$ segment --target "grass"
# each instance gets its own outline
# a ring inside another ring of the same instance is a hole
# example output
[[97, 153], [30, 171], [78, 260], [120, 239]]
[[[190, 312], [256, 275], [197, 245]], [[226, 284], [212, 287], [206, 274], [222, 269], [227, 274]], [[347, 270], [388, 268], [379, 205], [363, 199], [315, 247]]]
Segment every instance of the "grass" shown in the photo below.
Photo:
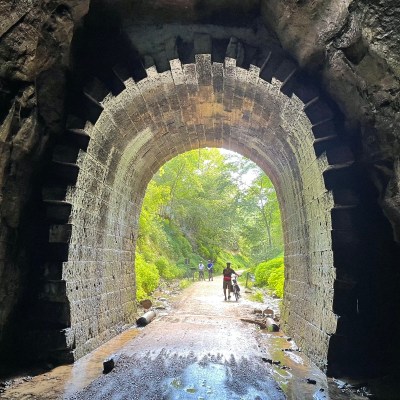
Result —
[[263, 292], [258, 291], [256, 292], [251, 294], [250, 297], [251, 300], [257, 302], [263, 303], [264, 301], [264, 297], [262, 293]]
[[179, 283], [179, 287], [180, 289], [184, 289], [190, 286], [193, 282], [190, 280], [188, 280], [184, 279], [186, 280], [181, 280]]

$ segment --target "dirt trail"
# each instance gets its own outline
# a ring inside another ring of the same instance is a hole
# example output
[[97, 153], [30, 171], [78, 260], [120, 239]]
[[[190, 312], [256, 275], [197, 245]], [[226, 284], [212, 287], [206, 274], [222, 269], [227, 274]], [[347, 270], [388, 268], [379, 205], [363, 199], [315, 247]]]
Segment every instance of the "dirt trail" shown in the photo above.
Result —
[[183, 292], [175, 302], [173, 312], [166, 315], [160, 315], [137, 336], [120, 350], [121, 357], [116, 368], [109, 374], [96, 380], [84, 390], [72, 396], [73, 399], [210, 399], [285, 399], [284, 395], [279, 387], [271, 377], [265, 364], [262, 360], [258, 345], [254, 337], [255, 326], [240, 321], [240, 316], [248, 316], [249, 308], [243, 299], [238, 301], [223, 301], [222, 281], [219, 277], [211, 281], [199, 281]]
[[[212, 281], [197, 282], [172, 299], [172, 307], [167, 310], [160, 310], [156, 319], [144, 328], [131, 328], [71, 365], [58, 367], [41, 375], [20, 378], [0, 395], [0, 399], [15, 400], [37, 399], [42, 400], [65, 399], [75, 400], [86, 399], [114, 399], [173, 400], [177, 399], [208, 400], [267, 400], [284, 399], [286, 394], [289, 400], [315, 399], [320, 400], [359, 400], [364, 398], [349, 390], [344, 390], [333, 380], [329, 379], [311, 363], [303, 353], [298, 351], [295, 343], [281, 332], [271, 333], [260, 331], [256, 325], [242, 322], [241, 318], [254, 318], [254, 308], [271, 308], [278, 312], [278, 301], [267, 297], [264, 304], [251, 302], [244, 296], [238, 301], [224, 301], [221, 276]], [[102, 375], [103, 359], [116, 352], [119, 358], [113, 371], [106, 375]], [[308, 382], [309, 377], [316, 382], [311, 386]], [[284, 394], [276, 382], [284, 389]]]

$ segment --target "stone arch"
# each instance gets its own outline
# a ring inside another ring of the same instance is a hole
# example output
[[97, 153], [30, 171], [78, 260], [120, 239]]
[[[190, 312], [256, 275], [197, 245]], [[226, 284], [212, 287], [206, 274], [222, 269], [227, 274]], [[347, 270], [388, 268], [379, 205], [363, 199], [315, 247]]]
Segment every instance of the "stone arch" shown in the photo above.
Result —
[[183, 64], [177, 59], [170, 60], [170, 70], [158, 74], [155, 67], [146, 68], [146, 78], [136, 82], [118, 69], [114, 72], [124, 89], [112, 95], [94, 80], [85, 92], [87, 121], [82, 125], [72, 116], [66, 135], [53, 151], [52, 176], [42, 193], [50, 226], [48, 256], [43, 262], [46, 275], [41, 303], [47, 307], [49, 326], [58, 327], [48, 332], [46, 343], [53, 357], [64, 360], [79, 358], [113, 336], [134, 318], [134, 254], [138, 218], [145, 190], [154, 173], [169, 159], [187, 150], [208, 146], [232, 149], [256, 162], [270, 177], [276, 188], [281, 205], [284, 229], [286, 274], [283, 321], [286, 330], [322, 369], [341, 362], [341, 352], [346, 351], [340, 321], [353, 312], [355, 305], [354, 278], [346, 269], [345, 253], [354, 250], [353, 238], [358, 237], [351, 220], [357, 211], [357, 191], [351, 187], [355, 176], [351, 151], [341, 140], [334, 123], [334, 114], [314, 90], [296, 81], [296, 66], [289, 60], [282, 60], [272, 77], [268, 68], [274, 61], [268, 58], [260, 67], [251, 65], [249, 70], [237, 67], [235, 58], [226, 57], [224, 63], [212, 62], [210, 54], [197, 54], [195, 63]]

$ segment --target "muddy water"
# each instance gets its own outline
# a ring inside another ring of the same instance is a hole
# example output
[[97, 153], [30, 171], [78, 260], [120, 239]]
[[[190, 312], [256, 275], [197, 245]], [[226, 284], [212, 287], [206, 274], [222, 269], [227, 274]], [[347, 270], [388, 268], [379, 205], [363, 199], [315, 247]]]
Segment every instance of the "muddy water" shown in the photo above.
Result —
[[129, 329], [111, 340], [94, 351], [71, 365], [62, 366], [55, 368], [48, 372], [32, 377], [15, 378], [12, 385], [4, 393], [0, 394], [0, 399], [6, 399], [10, 400], [17, 399], [38, 399], [51, 400], [65, 398], [82, 389], [95, 379], [102, 375], [104, 359], [117, 352], [119, 349], [138, 335], [140, 329]]
[[261, 348], [264, 353], [263, 360], [271, 366], [272, 376], [278, 383], [285, 393], [288, 399], [293, 400], [315, 399], [316, 400], [357, 400], [366, 399], [365, 395], [361, 396], [354, 391], [347, 388], [345, 383], [331, 378], [327, 378], [298, 348], [294, 341], [282, 332], [270, 332], [261, 330], [258, 339]]

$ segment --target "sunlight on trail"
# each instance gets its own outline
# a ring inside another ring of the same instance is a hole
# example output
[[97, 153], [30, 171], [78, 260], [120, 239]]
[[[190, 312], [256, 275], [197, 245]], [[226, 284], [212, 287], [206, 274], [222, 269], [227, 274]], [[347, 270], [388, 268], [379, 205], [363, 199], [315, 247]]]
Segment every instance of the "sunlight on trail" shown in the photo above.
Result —
[[165, 399], [183, 400], [187, 399], [208, 400], [243, 400], [266, 399], [266, 393], [271, 390], [266, 383], [262, 381], [262, 372], [257, 380], [249, 383], [243, 374], [236, 375], [230, 366], [226, 364], [208, 363], [194, 363], [185, 368], [178, 377], [165, 379], [163, 383], [165, 389], [164, 393]]

